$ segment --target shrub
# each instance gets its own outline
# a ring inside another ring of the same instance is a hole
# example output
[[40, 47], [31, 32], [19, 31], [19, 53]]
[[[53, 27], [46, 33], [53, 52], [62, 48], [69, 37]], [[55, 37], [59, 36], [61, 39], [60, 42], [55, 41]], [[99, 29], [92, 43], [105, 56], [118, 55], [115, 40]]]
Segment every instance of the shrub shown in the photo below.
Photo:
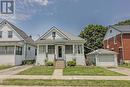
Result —
[[45, 65], [49, 66], [53, 66], [54, 65], [53, 62], [49, 61], [45, 63], [47, 64]]
[[76, 66], [76, 61], [72, 60], [74, 61], [69, 61], [68, 60], [67, 65], [71, 67], [72, 66]]
[[22, 63], [22, 65], [28, 65], [36, 63], [35, 62], [35, 60], [23, 60]]

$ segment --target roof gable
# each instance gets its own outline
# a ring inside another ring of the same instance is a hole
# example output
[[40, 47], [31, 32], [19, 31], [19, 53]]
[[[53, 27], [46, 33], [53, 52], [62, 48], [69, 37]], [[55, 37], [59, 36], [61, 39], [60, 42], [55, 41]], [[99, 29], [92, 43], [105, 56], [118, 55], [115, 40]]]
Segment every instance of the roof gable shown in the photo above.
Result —
[[37, 40], [42, 40], [53, 39], [52, 34], [52, 32], [56, 32], [56, 38], [54, 39], [58, 39], [71, 40], [80, 40], [84, 41], [85, 40], [79, 37], [74, 35], [67, 32], [65, 32], [56, 28], [57, 27], [52, 27], [51, 29], [47, 31], [44, 35], [43, 35]]
[[114, 27], [109, 27], [109, 28], [106, 33], [104, 39], [105, 40], [106, 40], [115, 36], [121, 33], [119, 30], [112, 28]]
[[0, 25], [0, 26], [4, 26], [6, 24], [12, 28], [25, 42], [32, 45], [36, 45], [34, 44], [34, 40], [31, 38], [23, 31], [17, 27], [6, 20], [3, 20]]

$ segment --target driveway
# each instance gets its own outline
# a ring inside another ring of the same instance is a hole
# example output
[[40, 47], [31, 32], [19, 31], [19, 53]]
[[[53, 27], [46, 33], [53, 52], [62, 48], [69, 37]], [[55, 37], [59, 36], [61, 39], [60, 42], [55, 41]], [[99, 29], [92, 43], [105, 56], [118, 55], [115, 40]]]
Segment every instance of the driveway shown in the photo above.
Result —
[[119, 67], [115, 68], [106, 68], [109, 70], [120, 73], [126, 75], [130, 76], [130, 69], [122, 67]]
[[23, 66], [16, 66], [8, 69], [0, 70], [0, 75], [14, 75], [20, 72], [32, 67], [32, 65], [25, 65]]

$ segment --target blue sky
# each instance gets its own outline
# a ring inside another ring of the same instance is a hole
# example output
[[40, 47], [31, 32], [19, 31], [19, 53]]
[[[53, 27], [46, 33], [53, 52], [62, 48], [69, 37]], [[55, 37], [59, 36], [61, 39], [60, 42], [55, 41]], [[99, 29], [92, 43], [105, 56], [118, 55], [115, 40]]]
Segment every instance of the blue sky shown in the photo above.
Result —
[[15, 8], [15, 14], [10, 16], [11, 17], [5, 17], [1, 16], [1, 18], [5, 18], [10, 21], [14, 24], [19, 27], [30, 35], [31, 34], [34, 38], [35, 39], [39, 37], [39, 35], [43, 34], [44, 33], [53, 26], [57, 26], [56, 27], [65, 31], [70, 32], [74, 34], [78, 35], [80, 32], [86, 25], [91, 24], [99, 24], [107, 26], [110, 25], [114, 24], [122, 20], [129, 19], [130, 19], [130, 0], [15, 0], [16, 3]]

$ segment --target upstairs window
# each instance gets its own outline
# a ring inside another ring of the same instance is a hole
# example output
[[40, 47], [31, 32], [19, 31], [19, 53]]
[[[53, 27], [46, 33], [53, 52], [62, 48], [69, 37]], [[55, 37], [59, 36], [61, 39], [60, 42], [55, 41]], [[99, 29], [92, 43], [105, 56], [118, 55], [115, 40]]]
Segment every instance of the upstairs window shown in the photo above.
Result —
[[117, 44], [116, 39], [116, 35], [114, 38], [114, 44]]
[[0, 31], [0, 38], [2, 38], [2, 31]]
[[56, 32], [52, 32], [52, 36], [54, 40], [56, 36]]
[[112, 33], [112, 30], [110, 30], [110, 33]]
[[12, 36], [13, 32], [12, 31], [8, 31], [8, 38], [12, 38], [13, 34]]

